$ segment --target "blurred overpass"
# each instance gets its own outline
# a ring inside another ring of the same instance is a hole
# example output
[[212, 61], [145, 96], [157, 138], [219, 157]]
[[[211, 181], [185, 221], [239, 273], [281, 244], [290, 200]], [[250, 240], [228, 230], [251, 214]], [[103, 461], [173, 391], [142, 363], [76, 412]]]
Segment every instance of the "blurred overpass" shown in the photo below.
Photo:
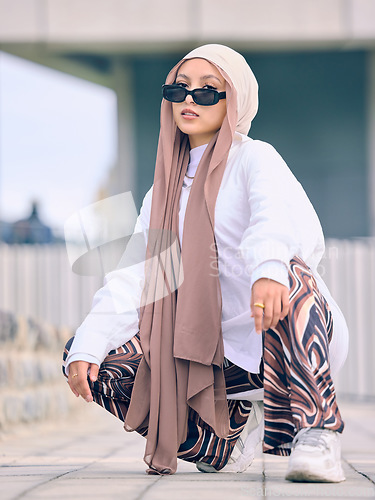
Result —
[[[187, 51], [200, 44], [209, 42], [224, 43], [244, 53], [261, 81], [261, 113], [251, 132], [276, 146], [306, 188], [321, 217], [326, 234], [335, 237], [366, 236], [375, 235], [375, 4], [372, 0], [167, 0], [160, 2], [149, 0], [0, 0], [0, 49], [7, 52], [114, 89], [118, 97], [118, 164], [112, 184], [114, 193], [132, 189], [138, 204], [151, 183], [158, 129], [158, 111], [160, 100], [160, 86], [169, 68]], [[321, 109], [310, 121], [308, 109], [301, 123], [285, 122], [283, 108], [266, 108], [276, 87], [280, 83], [283, 99], [290, 88], [291, 95], [285, 110], [296, 118], [301, 112], [301, 104], [296, 97], [301, 88], [307, 89], [302, 101], [302, 108], [320, 82], [331, 81], [331, 94], [318, 90], [311, 100], [311, 113], [320, 103]], [[299, 147], [303, 124], [308, 124], [305, 133], [315, 150]], [[298, 80], [298, 67], [305, 76], [299, 87], [291, 88], [290, 82]], [[341, 113], [347, 107], [348, 95], [355, 99], [346, 115]], [[314, 67], [315, 80], [307, 74], [308, 67]], [[313, 55], [321, 55], [322, 65]], [[336, 213], [332, 213], [332, 203], [336, 203]], [[315, 137], [314, 130], [325, 128]], [[337, 157], [337, 151], [343, 147], [342, 154]], [[324, 144], [329, 135], [329, 147]]]

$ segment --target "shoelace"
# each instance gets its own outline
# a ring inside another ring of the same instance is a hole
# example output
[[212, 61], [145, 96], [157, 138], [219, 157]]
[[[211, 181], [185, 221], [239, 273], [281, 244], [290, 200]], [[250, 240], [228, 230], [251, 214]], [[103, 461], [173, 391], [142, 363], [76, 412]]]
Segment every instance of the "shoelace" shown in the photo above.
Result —
[[241, 454], [244, 448], [244, 442], [242, 438], [240, 437], [239, 436], [237, 443], [238, 443], [238, 447], [241, 452]]
[[293, 447], [296, 447], [297, 444], [306, 445], [314, 447], [323, 447], [328, 449], [328, 446], [323, 436], [325, 429], [317, 428], [307, 428], [293, 439]]

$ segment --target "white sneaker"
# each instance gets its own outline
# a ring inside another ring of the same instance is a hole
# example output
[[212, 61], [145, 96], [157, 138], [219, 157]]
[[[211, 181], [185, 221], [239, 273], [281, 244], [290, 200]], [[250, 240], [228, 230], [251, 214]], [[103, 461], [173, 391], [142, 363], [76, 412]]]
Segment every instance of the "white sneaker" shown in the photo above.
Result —
[[199, 471], [208, 473], [221, 472], [239, 473], [243, 472], [252, 464], [257, 446], [261, 441], [263, 436], [264, 423], [263, 412], [263, 401], [254, 401], [251, 411], [245, 426], [237, 441], [227, 464], [219, 471], [218, 471], [211, 465], [204, 462], [196, 462], [196, 466]]
[[286, 478], [287, 480], [299, 482], [340, 482], [346, 480], [341, 465], [341, 450], [339, 436], [337, 432], [326, 429], [318, 428], [302, 428], [296, 435], [293, 441], [293, 449], [289, 459], [289, 463]]

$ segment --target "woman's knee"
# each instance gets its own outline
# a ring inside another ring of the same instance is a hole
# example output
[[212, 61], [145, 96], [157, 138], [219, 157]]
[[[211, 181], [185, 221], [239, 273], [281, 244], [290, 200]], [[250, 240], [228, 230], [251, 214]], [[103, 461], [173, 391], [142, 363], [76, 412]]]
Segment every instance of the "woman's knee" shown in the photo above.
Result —
[[65, 363], [70, 349], [74, 339], [74, 336], [67, 341], [63, 353], [63, 363], [62, 367], [63, 373], [66, 377], [67, 376], [65, 372]]
[[67, 342], [64, 349], [64, 353], [68, 354], [72, 344], [74, 340], [74, 336], [70, 338]]

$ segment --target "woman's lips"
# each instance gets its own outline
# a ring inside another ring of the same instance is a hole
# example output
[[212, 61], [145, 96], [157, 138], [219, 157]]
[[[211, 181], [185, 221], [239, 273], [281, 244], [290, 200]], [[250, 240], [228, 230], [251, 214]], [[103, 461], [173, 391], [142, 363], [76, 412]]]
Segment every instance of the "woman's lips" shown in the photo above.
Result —
[[199, 115], [190, 109], [186, 108], [187, 109], [183, 109], [181, 113], [182, 117], [186, 119], [193, 119], [199, 117]]

